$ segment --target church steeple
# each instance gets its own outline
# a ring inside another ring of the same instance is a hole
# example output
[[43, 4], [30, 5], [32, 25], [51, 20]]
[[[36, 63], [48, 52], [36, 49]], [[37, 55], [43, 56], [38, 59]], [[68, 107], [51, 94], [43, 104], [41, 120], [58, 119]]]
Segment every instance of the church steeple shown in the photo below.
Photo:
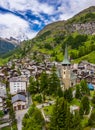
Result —
[[71, 64], [68, 58], [68, 54], [67, 45], [67, 43], [65, 47], [65, 52], [64, 59], [62, 63], [62, 65], [70, 65]]

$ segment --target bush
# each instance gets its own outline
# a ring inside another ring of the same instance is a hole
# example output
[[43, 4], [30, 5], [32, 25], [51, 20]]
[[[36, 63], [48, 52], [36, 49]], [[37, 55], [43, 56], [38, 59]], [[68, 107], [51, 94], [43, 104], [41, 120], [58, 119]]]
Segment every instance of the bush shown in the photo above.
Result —
[[36, 95], [34, 98], [34, 100], [38, 102], [38, 103], [42, 103], [42, 97], [39, 93], [39, 95]]
[[4, 115], [4, 113], [1, 109], [0, 111], [0, 117], [1, 119]]

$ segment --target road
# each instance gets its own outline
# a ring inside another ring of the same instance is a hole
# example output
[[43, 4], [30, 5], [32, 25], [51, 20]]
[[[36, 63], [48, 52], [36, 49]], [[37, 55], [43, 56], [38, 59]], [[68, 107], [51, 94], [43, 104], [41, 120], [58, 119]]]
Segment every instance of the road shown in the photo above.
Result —
[[93, 109], [92, 105], [91, 107], [90, 105], [90, 111], [88, 116], [89, 118]]
[[[44, 112], [43, 107], [47, 106], [51, 106], [50, 105], [55, 103], [55, 101], [48, 101], [47, 103], [43, 103], [39, 105], [35, 106], [39, 109], [41, 109], [41, 112], [43, 116], [45, 121], [48, 122], [51, 120], [47, 117], [46, 117]], [[44, 127], [43, 129], [45, 129]]]
[[25, 114], [26, 112], [27, 114], [28, 109], [24, 109], [26, 110], [22, 110], [16, 111], [16, 115], [17, 123], [18, 130], [22, 130], [22, 120]]
[[[32, 97], [29, 96], [28, 102], [29, 100], [28, 108], [24, 110], [22, 110], [16, 111], [16, 115], [17, 123], [18, 130], [22, 130], [22, 120], [25, 114], [25, 112], [26, 114], [30, 105], [31, 103], [32, 105], [32, 100], [30, 98]], [[50, 101], [47, 103], [45, 103], [35, 106], [40, 109], [44, 107], [45, 106], [49, 106], [50, 104], [54, 104], [54, 101]], [[44, 115], [44, 119], [45, 117], [44, 112], [42, 110], [42, 114]], [[46, 118], [46, 120], [47, 120], [47, 119]]]
[[46, 117], [43, 109], [41, 109], [41, 112], [45, 121], [48, 122], [51, 120], [47, 117]]
[[39, 105], [35, 106], [39, 109], [40, 109], [46, 106], [50, 106], [48, 105], [53, 104], [56, 102], [54, 101], [48, 101], [47, 103], [43, 103]]
[[27, 95], [28, 95], [26, 99], [27, 103], [27, 107], [29, 107], [27, 109], [21, 110], [16, 111], [16, 115], [17, 123], [18, 130], [22, 130], [22, 120], [24, 116], [27, 112], [31, 104], [32, 104], [32, 100], [30, 94], [28, 92]]

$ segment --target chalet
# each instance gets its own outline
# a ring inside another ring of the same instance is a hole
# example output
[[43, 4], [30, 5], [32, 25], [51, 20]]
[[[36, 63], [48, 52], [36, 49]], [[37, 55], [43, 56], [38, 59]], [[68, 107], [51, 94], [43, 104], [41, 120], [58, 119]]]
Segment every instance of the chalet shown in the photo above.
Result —
[[26, 109], [27, 108], [26, 97], [25, 96], [20, 94], [16, 94], [16, 95], [12, 97], [12, 101], [13, 107], [15, 111], [18, 110]]
[[26, 69], [22, 69], [21, 72], [21, 74], [27, 76], [25, 77], [30, 77], [30, 71]]

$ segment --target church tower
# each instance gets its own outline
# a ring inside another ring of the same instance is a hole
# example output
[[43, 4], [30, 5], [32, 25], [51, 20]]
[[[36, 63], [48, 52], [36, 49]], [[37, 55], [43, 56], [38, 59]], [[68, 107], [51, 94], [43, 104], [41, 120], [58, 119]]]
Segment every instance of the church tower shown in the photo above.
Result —
[[64, 89], [69, 89], [67, 88], [71, 87], [71, 64], [68, 58], [68, 55], [67, 44], [65, 48], [65, 53], [63, 62], [61, 64], [61, 79], [63, 83]]

